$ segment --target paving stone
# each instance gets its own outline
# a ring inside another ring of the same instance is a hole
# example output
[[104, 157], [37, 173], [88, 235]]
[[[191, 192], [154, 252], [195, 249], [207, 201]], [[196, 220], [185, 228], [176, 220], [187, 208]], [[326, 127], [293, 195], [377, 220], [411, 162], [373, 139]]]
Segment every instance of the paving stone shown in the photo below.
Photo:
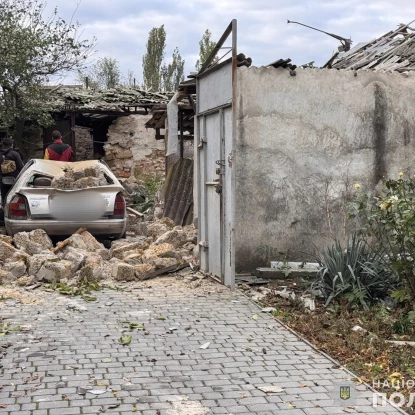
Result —
[[[344, 408], [329, 400], [333, 382], [348, 375], [334, 367], [333, 363], [304, 343], [268, 315], [262, 315], [259, 321], [252, 321], [252, 315], [258, 313], [256, 306], [237, 293], [231, 293], [224, 287], [210, 285], [212, 293], [201, 296], [196, 292], [157, 284], [157, 288], [146, 288], [148, 284], [139, 283], [131, 292], [106, 290], [94, 292], [98, 302], [85, 303], [77, 298], [69, 300], [78, 305], [82, 311], [66, 307], [69, 299], [56, 293], [46, 293], [47, 301], [40, 305], [23, 305], [2, 309], [2, 315], [14, 324], [32, 324], [30, 332], [12, 333], [7, 338], [12, 344], [3, 360], [2, 388], [0, 402], [8, 405], [5, 414], [58, 415], [98, 414], [102, 407], [109, 413], [131, 414], [134, 406], [141, 415], [166, 414], [180, 394], [210, 410], [209, 414], [293, 415], [342, 414]], [[149, 334], [139, 331], [128, 332], [132, 337], [131, 345], [121, 346], [118, 341], [125, 320], [143, 323]], [[361, 412], [371, 414], [396, 414], [401, 413], [391, 406], [373, 408], [370, 394], [362, 398]], [[283, 393], [268, 395], [257, 388], [265, 385], [279, 386], [285, 389]], [[78, 394], [78, 386], [106, 390], [103, 395]], [[241, 301], [231, 305], [221, 299], [225, 295]], [[38, 374], [45, 377], [25, 384], [25, 378]], [[27, 397], [11, 398], [10, 393], [17, 391], [23, 395], [27, 389]], [[200, 349], [201, 345], [210, 341], [208, 349]], [[119, 407], [111, 409], [107, 406], [120, 403]], [[40, 339], [39, 343], [29, 343], [33, 338]], [[155, 316], [163, 316], [167, 320], [157, 320]], [[108, 302], [112, 303], [111, 307], [101, 307]], [[30, 388], [36, 385], [37, 389], [30, 393]], [[262, 348], [266, 348], [267, 354], [262, 354]], [[63, 400], [62, 395], [66, 395], [69, 401]], [[288, 407], [291, 401], [296, 407]]]

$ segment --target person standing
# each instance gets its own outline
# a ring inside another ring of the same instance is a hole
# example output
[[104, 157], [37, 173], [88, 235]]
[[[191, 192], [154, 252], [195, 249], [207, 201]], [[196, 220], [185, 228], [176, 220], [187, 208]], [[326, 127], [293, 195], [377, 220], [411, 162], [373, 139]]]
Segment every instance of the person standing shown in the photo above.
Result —
[[72, 147], [67, 144], [63, 143], [61, 133], [56, 130], [52, 134], [53, 143], [46, 148], [44, 158], [46, 160], [60, 161], [67, 162], [72, 162], [74, 156], [73, 152]]
[[1, 203], [3, 208], [5, 207], [6, 199], [8, 193], [13, 186], [7, 178], [12, 177], [17, 178], [24, 165], [22, 160], [20, 154], [13, 149], [14, 145], [12, 138], [4, 138], [3, 141], [3, 148], [0, 154], [0, 164], [1, 186]]

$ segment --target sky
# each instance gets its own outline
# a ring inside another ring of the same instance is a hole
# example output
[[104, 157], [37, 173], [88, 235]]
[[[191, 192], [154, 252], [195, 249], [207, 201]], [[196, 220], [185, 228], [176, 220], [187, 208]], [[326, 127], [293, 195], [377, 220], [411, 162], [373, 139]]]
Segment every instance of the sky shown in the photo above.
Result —
[[[56, 6], [60, 17], [69, 20], [75, 11], [75, 18], [81, 25], [83, 38], [97, 38], [96, 51], [93, 60], [106, 56], [118, 59], [122, 73], [126, 75], [132, 69], [139, 85], [142, 81], [142, 57], [145, 52], [149, 30], [164, 24], [167, 35], [165, 61], [169, 63], [174, 48], [178, 47], [181, 55], [185, 60], [185, 76], [194, 70], [199, 51], [199, 42], [206, 28], [212, 31], [212, 40], [218, 40], [232, 19], [238, 19], [238, 51], [252, 58], [255, 66], [266, 65], [281, 58], [291, 58], [294, 64], [299, 65], [314, 61], [316, 66], [322, 66], [332, 55], [339, 45], [339, 41], [326, 35], [295, 24], [287, 24], [287, 19], [300, 22], [353, 40], [353, 44], [371, 40], [397, 27], [399, 23], [408, 23], [415, 19], [415, 1], [409, 0], [267, 0], [82, 0], [77, 8], [78, 0], [49, 0], [44, 15], [49, 16]], [[70, 74], [63, 82], [75, 81]]]

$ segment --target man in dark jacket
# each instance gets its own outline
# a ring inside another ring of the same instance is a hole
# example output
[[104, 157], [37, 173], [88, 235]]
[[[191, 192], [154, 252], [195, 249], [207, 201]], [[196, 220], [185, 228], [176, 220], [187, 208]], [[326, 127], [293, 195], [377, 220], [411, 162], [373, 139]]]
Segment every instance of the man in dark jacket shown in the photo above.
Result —
[[0, 165], [1, 187], [1, 203], [4, 209], [7, 195], [13, 185], [7, 182], [7, 177], [12, 177], [16, 178], [22, 169], [24, 165], [21, 158], [20, 154], [13, 149], [14, 144], [12, 138], [4, 138], [3, 141], [3, 148], [0, 154]]
[[54, 142], [46, 148], [44, 158], [45, 160], [62, 161], [67, 162], [73, 161], [73, 151], [71, 147], [67, 144], [63, 143], [61, 133], [58, 131], [54, 131], [52, 134], [52, 138]]

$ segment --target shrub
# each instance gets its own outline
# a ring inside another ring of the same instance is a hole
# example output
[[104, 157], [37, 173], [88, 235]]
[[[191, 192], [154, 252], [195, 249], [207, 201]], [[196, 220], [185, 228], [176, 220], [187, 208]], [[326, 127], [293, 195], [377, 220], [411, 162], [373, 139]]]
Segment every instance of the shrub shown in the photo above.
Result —
[[403, 172], [398, 180], [388, 180], [385, 184], [381, 195], [370, 200], [366, 194], [362, 193], [357, 205], [357, 215], [364, 219], [364, 230], [363, 234], [367, 242], [377, 249], [386, 253], [390, 267], [398, 274], [403, 284], [409, 300], [415, 300], [415, 178], [403, 178]]
[[368, 249], [367, 245], [354, 234], [345, 247], [338, 241], [323, 250], [316, 258], [321, 266], [314, 286], [321, 291], [326, 300], [326, 306], [335, 299], [344, 299], [352, 306], [360, 305], [367, 309], [374, 301], [385, 297], [390, 290], [394, 290], [397, 285], [397, 280], [396, 276], [384, 263], [383, 256]]

